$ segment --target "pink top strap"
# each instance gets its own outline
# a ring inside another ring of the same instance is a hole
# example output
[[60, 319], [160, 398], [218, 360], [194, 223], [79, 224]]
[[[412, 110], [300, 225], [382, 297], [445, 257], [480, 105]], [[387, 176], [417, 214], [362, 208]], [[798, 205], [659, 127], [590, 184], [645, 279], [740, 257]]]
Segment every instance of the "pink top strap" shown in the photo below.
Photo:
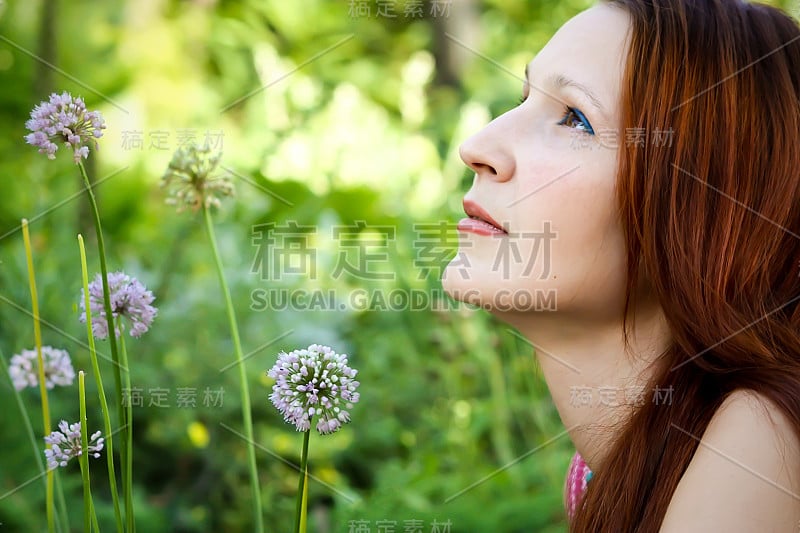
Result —
[[587, 476], [591, 477], [591, 471], [579, 453], [576, 451], [572, 458], [569, 467], [565, 485], [565, 506], [568, 518], [572, 517], [587, 486]]

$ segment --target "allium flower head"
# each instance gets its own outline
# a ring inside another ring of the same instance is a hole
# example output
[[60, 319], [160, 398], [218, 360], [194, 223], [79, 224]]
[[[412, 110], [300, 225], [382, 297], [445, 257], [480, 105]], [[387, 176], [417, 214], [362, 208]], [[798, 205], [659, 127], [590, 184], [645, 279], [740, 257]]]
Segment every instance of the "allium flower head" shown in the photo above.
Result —
[[56, 142], [62, 142], [73, 150], [73, 158], [77, 165], [82, 158], [88, 158], [90, 142], [97, 148], [96, 138], [102, 137], [102, 130], [106, 127], [103, 119], [99, 111], [87, 111], [83, 100], [79, 97], [73, 98], [70, 93], [64, 92], [60, 95], [54, 93], [50, 95], [49, 101], [45, 101], [34, 107], [31, 113], [31, 117], [26, 123], [26, 128], [33, 132], [25, 136], [27, 143], [39, 147], [39, 153], [46, 153], [49, 159], [55, 159], [55, 153], [58, 148]]
[[333, 433], [350, 420], [349, 413], [343, 407], [350, 409], [359, 399], [359, 394], [356, 390], [360, 383], [353, 379], [358, 372], [348, 366], [347, 355], [335, 353], [330, 347], [313, 344], [306, 349], [295, 350], [289, 353], [281, 352], [276, 363], [268, 372], [268, 376], [276, 380], [270, 398], [272, 402], [284, 416], [285, 421], [293, 423], [299, 431], [308, 431], [313, 417], [318, 416], [316, 428], [322, 434]]
[[[46, 389], [52, 389], [55, 385], [68, 386], [74, 382], [75, 374], [68, 352], [48, 346], [42, 346], [42, 355]], [[38, 387], [38, 359], [37, 350], [24, 350], [19, 354], [12, 356], [9, 366], [9, 372], [15, 388], [21, 390], [27, 387]]]
[[220, 207], [219, 197], [232, 196], [234, 192], [233, 185], [229, 175], [223, 174], [216, 176], [211, 176], [221, 159], [221, 152], [214, 152], [207, 144], [200, 148], [194, 143], [187, 143], [179, 148], [174, 154], [166, 172], [162, 177], [161, 188], [168, 188], [168, 197], [166, 202], [171, 205], [177, 205], [179, 213], [189, 206], [196, 212], [203, 204], [207, 209], [211, 206]]
[[[60, 431], [53, 431], [49, 435], [44, 437], [45, 442], [52, 447], [44, 450], [48, 470], [54, 469], [60, 466], [66, 466], [68, 462], [71, 458], [78, 457], [82, 454], [81, 431], [81, 422], [70, 424], [63, 420], [59, 424]], [[88, 454], [95, 458], [101, 457], [99, 453], [103, 448], [104, 444], [104, 438], [100, 437], [102, 432], [98, 431], [88, 437]]]
[[[120, 336], [120, 330], [124, 329], [123, 318], [130, 322], [130, 336], [139, 337], [147, 332], [157, 312], [157, 308], [150, 305], [154, 299], [154, 295], [137, 280], [121, 272], [108, 273], [108, 278], [111, 308], [114, 319], [116, 337]], [[89, 292], [90, 308], [92, 315], [92, 330], [95, 337], [99, 339], [104, 339], [108, 337], [108, 327], [104, 305], [102, 278], [100, 273], [95, 278], [89, 285]], [[80, 319], [84, 324], [86, 320], [84, 293], [81, 289], [80, 307], [82, 311]]]

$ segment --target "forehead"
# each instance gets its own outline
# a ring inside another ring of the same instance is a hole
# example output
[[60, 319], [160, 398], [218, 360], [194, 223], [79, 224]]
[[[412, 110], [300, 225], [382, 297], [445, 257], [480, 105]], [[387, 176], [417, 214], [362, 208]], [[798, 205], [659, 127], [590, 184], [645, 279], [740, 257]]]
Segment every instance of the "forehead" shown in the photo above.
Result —
[[580, 13], [565, 23], [553, 36], [529, 64], [527, 68], [530, 81], [535, 85], [553, 74], [562, 74], [590, 88], [612, 113], [617, 107], [627, 48], [627, 36], [630, 25], [628, 14], [619, 8], [604, 4], [600, 4]]

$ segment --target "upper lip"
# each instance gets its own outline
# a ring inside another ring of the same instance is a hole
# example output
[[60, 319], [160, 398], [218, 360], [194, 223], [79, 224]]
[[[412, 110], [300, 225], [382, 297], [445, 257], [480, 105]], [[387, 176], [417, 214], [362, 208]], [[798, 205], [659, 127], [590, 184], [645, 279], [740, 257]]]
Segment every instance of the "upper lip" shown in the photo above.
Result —
[[463, 202], [463, 208], [465, 213], [469, 216], [477, 218], [486, 222], [500, 230], [507, 233], [506, 229], [504, 228], [491, 217], [491, 215], [479, 205], [473, 201], [464, 199]]

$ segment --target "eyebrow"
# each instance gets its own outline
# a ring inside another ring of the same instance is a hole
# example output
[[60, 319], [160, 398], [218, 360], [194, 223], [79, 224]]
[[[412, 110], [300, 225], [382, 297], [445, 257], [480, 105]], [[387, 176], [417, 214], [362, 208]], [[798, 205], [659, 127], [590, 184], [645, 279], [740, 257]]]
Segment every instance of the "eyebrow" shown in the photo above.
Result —
[[[606, 116], [608, 116], [608, 113], [598, 98], [587, 86], [576, 81], [560, 73], [553, 73], [546, 80], [546, 82], [557, 88], [562, 89], [568, 87], [574, 88], [582, 92], [593, 106]], [[530, 84], [529, 79], [529, 66], [525, 65], [525, 81]]]

